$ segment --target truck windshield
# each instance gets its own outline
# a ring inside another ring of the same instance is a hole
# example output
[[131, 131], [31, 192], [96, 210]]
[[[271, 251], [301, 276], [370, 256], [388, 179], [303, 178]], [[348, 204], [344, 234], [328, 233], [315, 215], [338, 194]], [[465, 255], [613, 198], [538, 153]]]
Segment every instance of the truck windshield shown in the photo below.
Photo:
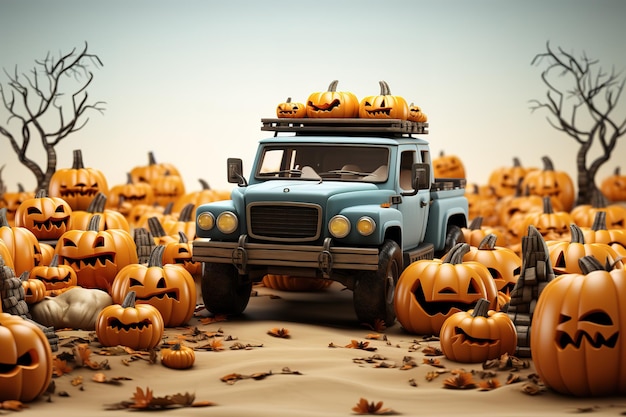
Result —
[[265, 180], [272, 179], [289, 179], [373, 182], [385, 182], [388, 177], [389, 151], [386, 147], [368, 146], [316, 145], [295, 145], [268, 146], [264, 148], [260, 163], [255, 174], [256, 178]]

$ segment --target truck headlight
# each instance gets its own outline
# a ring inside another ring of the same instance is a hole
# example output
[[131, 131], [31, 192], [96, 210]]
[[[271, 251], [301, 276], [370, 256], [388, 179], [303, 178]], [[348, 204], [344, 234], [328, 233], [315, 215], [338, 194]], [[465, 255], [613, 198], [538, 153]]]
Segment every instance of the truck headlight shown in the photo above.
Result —
[[367, 216], [363, 216], [357, 221], [356, 228], [359, 233], [363, 236], [369, 236], [375, 231], [376, 227], [376, 223], [372, 218]]
[[225, 234], [229, 234], [233, 232], [237, 229], [238, 225], [238, 220], [236, 215], [229, 211], [221, 213], [217, 218], [217, 222], [216, 223], [218, 228], [221, 232]]
[[199, 215], [198, 216], [196, 221], [199, 228], [203, 230], [210, 230], [214, 227], [215, 223], [215, 218], [212, 213], [208, 212], [204, 212]]
[[342, 215], [336, 215], [329, 221], [328, 228], [330, 233], [336, 238], [344, 238], [349, 234], [351, 226], [348, 218]]

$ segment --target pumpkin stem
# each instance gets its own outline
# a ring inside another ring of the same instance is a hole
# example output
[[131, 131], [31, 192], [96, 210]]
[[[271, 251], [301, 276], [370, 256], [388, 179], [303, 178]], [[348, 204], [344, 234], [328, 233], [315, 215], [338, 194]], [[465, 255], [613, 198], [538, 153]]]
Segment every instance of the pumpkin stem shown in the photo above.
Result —
[[553, 206], [551, 201], [551, 197], [547, 196], [543, 197], [543, 212], [546, 214], [552, 214], [554, 213]]
[[463, 242], [459, 242], [451, 248], [451, 250], [447, 253], [445, 257], [442, 261], [443, 263], [460, 264], [463, 262], [463, 257], [468, 251], [469, 253], [470, 248], [469, 244]]
[[162, 237], [166, 236], [166, 233], [161, 222], [160, 222], [158, 217], [154, 216], [148, 219], [148, 224], [150, 232], [156, 237]]
[[153, 151], [149, 151], [148, 154], [148, 161], [149, 159], [148, 165], [154, 165], [156, 164], [156, 160]]
[[124, 308], [134, 308], [136, 303], [136, 292], [134, 291], [129, 291], [126, 295], [121, 306]]
[[43, 189], [39, 189], [35, 195], [35, 198], [44, 198], [48, 196], [47, 190], [42, 188]]
[[606, 212], [604, 211], [597, 211], [594, 217], [594, 221], [591, 228], [594, 231], [607, 230], [606, 221]]
[[21, 183], [17, 183], [18, 191], [19, 192], [21, 193], [25, 191], [25, 190], [22, 184]]
[[468, 228], [471, 230], [479, 230], [482, 226], [483, 221], [483, 217], [481, 216], [477, 216], [477, 217], [473, 219], [470, 223]]
[[178, 231], [179, 239], [179, 243], [188, 243], [188, 238], [186, 234], [182, 231]]
[[591, 255], [582, 257], [578, 260], [579, 266], [583, 274], [586, 275], [594, 271], [607, 270], [605, 266], [602, 265], [598, 259]]
[[166, 206], [163, 213], [164, 215], [168, 215], [172, 213], [173, 207], [173, 202], [169, 202]]
[[617, 166], [614, 171], [614, 175], [616, 176], [620, 176], [620, 166]]
[[292, 98], [290, 97], [288, 97], [285, 102], [287, 103], [291, 103]]
[[483, 298], [482, 298], [477, 301], [477, 302], [475, 306], [471, 315], [473, 317], [487, 317], [490, 305], [490, 303], [487, 299]]
[[336, 92], [336, 89], [338, 84], [338, 80], [333, 80], [330, 84], [328, 88], [328, 92]]
[[7, 208], [5, 207], [1, 208], [0, 209], [0, 227], [10, 227], [10, 225], [7, 218]]
[[22, 273], [19, 278], [20, 280], [20, 281], [24, 282], [28, 281], [30, 273], [31, 272], [27, 270], [27, 271], [22, 272]]
[[148, 267], [163, 267], [163, 261], [162, 259], [165, 248], [165, 245], [156, 245], [152, 250], [148, 263]]
[[98, 192], [94, 198], [92, 200], [87, 208], [87, 212], [92, 213], [103, 213], [105, 208], [105, 204], [107, 199], [106, 195], [102, 192]]
[[199, 181], [201, 185], [203, 190], [210, 190], [211, 188], [208, 182], [205, 180], [201, 178], [200, 177]]
[[100, 214], [94, 214], [91, 218], [86, 229], [86, 230], [91, 231], [99, 231], [101, 217]]
[[547, 156], [543, 156], [542, 159], [542, 161], [544, 165], [543, 170], [546, 171], [554, 171], [554, 168], [552, 160]]
[[494, 233], [490, 233], [483, 238], [479, 244], [478, 247], [479, 250], [494, 250], [497, 237]]
[[126, 174], [127, 180], [126, 184], [131, 185], [129, 184], [133, 184], [132, 177], [130, 172], [127, 172]]
[[77, 149], [73, 151], [73, 163], [72, 168], [75, 169], [84, 169], [84, 165], [83, 161], [82, 152], [80, 149]]
[[58, 254], [55, 253], [52, 258], [50, 264], [48, 266], [53, 268], [58, 267]]
[[513, 157], [513, 167], [521, 167], [521, 163], [519, 158], [517, 157]]
[[194, 211], [195, 205], [196, 204], [190, 203], [189, 203], [184, 206], [179, 215], [178, 221], [186, 222], [190, 222], [192, 219], [192, 215]]
[[390, 95], [390, 89], [386, 81], [379, 81], [380, 89], [380, 95]]
[[181, 344], [178, 342], [174, 344], [170, 347], [170, 350], [174, 351], [178, 351], [181, 350]]
[[571, 235], [571, 239], [570, 243], [576, 243], [585, 244], [585, 240], [584, 235], [581, 228], [574, 223], [570, 224]]
[[593, 208], [606, 208], [608, 204], [608, 200], [600, 190], [595, 190], [592, 196], [591, 200], [591, 204]]

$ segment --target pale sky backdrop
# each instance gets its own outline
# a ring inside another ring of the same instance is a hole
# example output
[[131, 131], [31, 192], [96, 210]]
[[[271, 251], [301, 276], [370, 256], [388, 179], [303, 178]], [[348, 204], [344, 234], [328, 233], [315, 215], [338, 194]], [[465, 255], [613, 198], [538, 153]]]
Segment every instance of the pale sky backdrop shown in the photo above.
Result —
[[[541, 166], [541, 156], [550, 155], [556, 168], [575, 175], [575, 152], [579, 149], [574, 140], [552, 128], [546, 121], [547, 112], [530, 112], [529, 100], [544, 97], [547, 89], [539, 77], [543, 67], [530, 66], [534, 55], [545, 51], [546, 42], [578, 55], [584, 52], [608, 70], [626, 71], [626, 0], [384, 0], [347, 0], [296, 2], [268, 0], [101, 0], [0, 0], [0, 68], [28, 72], [36, 60], [89, 43], [89, 51], [99, 56], [105, 66], [95, 71], [95, 78], [88, 91], [92, 100], [106, 101], [105, 114], [91, 113], [87, 126], [58, 145], [58, 168], [71, 167], [73, 149], [82, 149], [85, 165], [104, 171], [110, 185], [124, 183], [131, 167], [147, 164], [147, 152], [153, 150], [158, 162], [175, 163], [184, 177], [188, 192], [201, 188], [197, 178], [204, 178], [215, 188], [231, 188], [226, 181], [226, 158], [241, 157], [248, 173], [258, 141], [269, 133], [260, 131], [260, 118], [275, 116], [276, 105], [288, 97], [302, 103], [315, 91], [325, 91], [332, 80], [339, 79], [338, 90], [354, 92], [359, 98], [380, 93], [378, 81], [387, 80], [392, 93], [420, 105], [429, 118], [431, 150], [456, 155], [464, 161], [469, 182], [485, 183], [491, 170], [510, 163], [516, 155], [526, 166]], [[34, 176], [20, 164], [5, 138], [0, 137], [0, 166], [6, 165], [2, 176], [12, 191], [20, 181], [29, 190], [36, 186]], [[626, 137], [601, 173], [606, 176], [619, 164], [625, 172]], [[0, 107], [0, 123], [6, 125], [7, 113]], [[32, 143], [33, 157], [40, 158], [38, 144]], [[0, 82], [6, 83], [6, 76], [0, 72]]]

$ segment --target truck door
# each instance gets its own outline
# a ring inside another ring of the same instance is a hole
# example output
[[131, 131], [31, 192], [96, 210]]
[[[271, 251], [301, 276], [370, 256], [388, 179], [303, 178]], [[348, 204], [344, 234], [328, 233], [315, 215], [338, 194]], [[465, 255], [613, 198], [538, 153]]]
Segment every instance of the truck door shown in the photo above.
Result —
[[417, 161], [417, 155], [415, 150], [403, 150], [400, 156], [400, 169], [398, 179], [399, 182], [398, 187], [401, 193], [406, 193], [402, 198], [402, 204], [397, 208], [402, 212], [404, 228], [403, 235], [403, 248], [411, 248], [416, 246], [424, 240], [427, 224], [430, 201], [430, 189], [419, 189], [415, 195], [406, 195], [411, 194], [414, 190], [412, 183], [412, 167], [414, 163], [427, 161]]

